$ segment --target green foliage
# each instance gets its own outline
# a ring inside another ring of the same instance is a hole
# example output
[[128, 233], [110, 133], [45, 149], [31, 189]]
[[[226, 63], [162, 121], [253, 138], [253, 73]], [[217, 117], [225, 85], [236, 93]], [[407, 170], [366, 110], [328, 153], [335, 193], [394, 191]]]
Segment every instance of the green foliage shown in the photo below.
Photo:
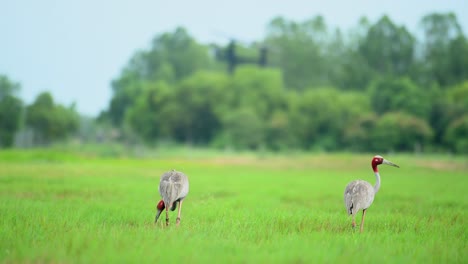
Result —
[[468, 152], [468, 114], [465, 114], [452, 122], [449, 126], [446, 133], [445, 139], [450, 145], [452, 149], [458, 153], [467, 154]]
[[452, 104], [454, 109], [455, 113], [459, 115], [460, 114], [467, 113], [468, 111], [468, 80], [464, 82], [457, 85], [453, 87], [447, 91], [447, 95], [451, 104]]
[[[129, 129], [147, 142], [162, 142], [168, 139], [180, 143], [246, 149], [264, 148], [275, 150], [295, 148], [332, 151], [343, 149], [362, 151], [389, 149], [400, 151], [418, 150], [423, 145], [432, 150], [453, 148], [453, 142], [445, 139], [449, 125], [466, 112], [465, 94], [462, 82], [466, 81], [468, 65], [468, 43], [454, 15], [434, 13], [422, 18], [421, 23], [424, 38], [421, 42], [403, 26], [396, 25], [389, 17], [384, 15], [373, 24], [364, 16], [347, 35], [339, 29], [329, 27], [321, 15], [296, 22], [279, 16], [270, 21], [265, 39], [246, 44], [234, 39], [225, 47], [215, 43], [208, 45], [199, 44], [182, 28], [156, 36], [150, 49], [137, 52], [113, 84], [114, 93], [108, 110], [101, 115], [101, 120], [110, 119], [119, 129]], [[378, 142], [386, 133], [391, 134], [387, 142]], [[262, 53], [267, 55], [263, 64], [257, 63]], [[403, 131], [385, 131], [389, 128], [401, 128]]]
[[326, 85], [330, 84], [327, 74], [332, 67], [327, 60], [324, 49], [325, 43], [328, 33], [324, 19], [320, 15], [301, 23], [297, 23], [293, 21], [289, 21], [281, 17], [277, 17], [270, 22], [266, 39], [269, 48], [273, 51], [270, 56], [270, 64], [281, 69], [284, 74], [285, 83], [287, 87], [298, 90], [303, 90], [308, 87]]
[[313, 147], [326, 150], [335, 150], [340, 148], [341, 141], [340, 139], [345, 128], [360, 116], [370, 111], [370, 105], [366, 97], [355, 93], [346, 93], [330, 88], [307, 90], [304, 94], [299, 94], [292, 104], [291, 109], [291, 118], [292, 128], [299, 139], [303, 147], [307, 149]]
[[169, 85], [162, 81], [155, 83], [146, 83], [141, 86], [143, 91], [141, 95], [137, 97], [136, 102], [132, 107], [130, 107], [126, 113], [126, 123], [139, 135], [144, 139], [151, 142], [152, 141], [159, 137], [168, 137], [171, 132], [168, 122], [173, 116], [170, 105], [174, 100], [174, 96]]
[[419, 117], [423, 119], [428, 119], [431, 111], [431, 90], [424, 90], [420, 88], [408, 78], [385, 78], [375, 82], [370, 88], [370, 95], [372, 104], [374, 111], [378, 114], [394, 111], [403, 111]]
[[78, 116], [73, 107], [67, 108], [54, 102], [51, 94], [47, 92], [40, 93], [34, 102], [26, 108], [26, 125], [34, 130], [35, 137], [35, 141], [40, 144], [48, 144], [56, 140], [60, 140], [65, 138], [78, 129], [79, 121]]
[[16, 95], [20, 88], [19, 84], [11, 82], [5, 75], [0, 75], [0, 147], [10, 147], [13, 145], [15, 132], [16, 133], [20, 126], [20, 121], [23, 107], [22, 102]]
[[118, 126], [121, 125], [125, 118], [126, 112], [135, 102], [136, 98], [142, 93], [142, 81], [138, 78], [137, 74], [126, 69], [122, 74], [119, 79], [113, 81], [112, 86], [114, 94], [110, 102], [108, 111], [102, 114], [101, 119], [109, 119], [113, 124]]
[[257, 67], [247, 66], [237, 68], [231, 81], [231, 84], [228, 91], [226, 91], [230, 108], [234, 109], [241, 108], [253, 108], [258, 116], [264, 119], [267, 119], [275, 109], [282, 108], [285, 106], [283, 79], [280, 71], [272, 69], [261, 69]]
[[[329, 26], [321, 15], [298, 21], [277, 17], [269, 21], [265, 39], [246, 43], [232, 38], [227, 46], [214, 43], [206, 45], [198, 42], [182, 27], [155, 36], [148, 49], [139, 50], [132, 57], [119, 76], [112, 81], [112, 97], [107, 108], [97, 119], [98, 125], [85, 118], [78, 119], [74, 109], [55, 105], [50, 94], [43, 94], [30, 106], [25, 109], [15, 94], [20, 86], [0, 75], [0, 146], [8, 146], [23, 139], [29, 142], [33, 135], [37, 143], [49, 143], [68, 137], [81, 122], [78, 136], [82, 141], [92, 139], [123, 141], [129, 145], [136, 143], [155, 144], [181, 144], [242, 149], [258, 149], [277, 150], [300, 149], [327, 151], [347, 150], [358, 151], [388, 150], [403, 151], [419, 150], [423, 144], [426, 150], [435, 151], [460, 150], [465, 147], [462, 121], [468, 110], [468, 43], [454, 13], [431, 13], [421, 19], [421, 32], [413, 34], [384, 15], [373, 23], [364, 17], [348, 32]], [[27, 127], [17, 132], [22, 123], [21, 115], [26, 116]]]
[[162, 138], [171, 138], [180, 141], [202, 144], [206, 144], [211, 141], [215, 134], [220, 128], [221, 116], [225, 108], [227, 98], [224, 95], [228, 81], [227, 77], [221, 74], [206, 72], [199, 72], [187, 78], [176, 87], [172, 87], [166, 83], [162, 82], [154, 83], [147, 83], [145, 91], [138, 98], [137, 104], [130, 108], [127, 117], [127, 123], [141, 136], [146, 140], [154, 142]]
[[137, 52], [123, 71], [121, 76], [112, 82], [112, 86], [114, 94], [111, 100], [108, 112], [104, 114], [109, 117], [115, 125], [120, 126], [125, 119], [126, 111], [136, 103], [136, 98], [142, 94], [144, 82], [163, 81], [171, 85], [189, 76], [199, 70], [208, 69], [211, 63], [208, 54], [208, 48], [197, 43], [188, 33], [184, 28], [177, 28], [174, 32], [161, 34], [154, 39], [150, 50]]
[[239, 108], [239, 109], [231, 111], [224, 116], [222, 122], [223, 129], [216, 141], [216, 146], [240, 149], [258, 149], [263, 145], [265, 133], [263, 122], [254, 110], [247, 108]]
[[20, 86], [19, 84], [12, 81], [6, 76], [0, 74], [0, 99], [2, 99], [7, 96], [10, 96], [15, 95], [19, 92], [20, 88]]
[[344, 146], [348, 149], [352, 151], [365, 152], [365, 151], [374, 150], [374, 147], [372, 135], [378, 119], [375, 113], [368, 113], [360, 116], [354, 120], [349, 124], [344, 132], [343, 136]]
[[[334, 82], [339, 88], [348, 90], [349, 89], [353, 89], [363, 91], [366, 89], [375, 76], [373, 70], [366, 61], [359, 49], [360, 46], [364, 40], [370, 27], [370, 23], [366, 17], [362, 17], [355, 28], [350, 31], [348, 38], [349, 40], [344, 43], [344, 51], [338, 53], [339, 55], [338, 60], [333, 63], [333, 68], [338, 68], [340, 71], [339, 79]], [[336, 50], [330, 48], [330, 54], [335, 54]]]
[[359, 47], [359, 51], [367, 63], [376, 73], [386, 75], [405, 75], [412, 66], [414, 54], [415, 38], [408, 32], [404, 26], [400, 27], [396, 26], [387, 16], [383, 16], [378, 22], [370, 27], [366, 36]]
[[[355, 51], [350, 51], [342, 57], [342, 74], [341, 79], [338, 84], [340, 88], [348, 90], [354, 90], [365, 91], [369, 84], [372, 80], [374, 76], [373, 70], [366, 62], [362, 55]], [[359, 64], [359, 67], [355, 66]]]
[[425, 16], [421, 19], [421, 23], [424, 33], [424, 64], [425, 78], [428, 83], [435, 81], [441, 86], [447, 86], [468, 79], [466, 67], [466, 63], [468, 63], [468, 45], [465, 37], [454, 13], [433, 13]]
[[175, 91], [175, 100], [174, 102], [177, 106], [175, 110], [177, 111], [172, 120], [173, 133], [178, 140], [192, 143], [203, 144], [209, 143], [220, 129], [222, 114], [228, 99], [224, 96], [228, 82], [228, 78], [222, 74], [207, 72], [199, 72], [181, 82]]
[[0, 99], [0, 146], [7, 147], [11, 147], [13, 144], [15, 132], [17, 132], [20, 126], [20, 122], [22, 111], [22, 101], [16, 97], [8, 95]]
[[418, 151], [432, 139], [433, 131], [426, 121], [414, 116], [401, 112], [388, 112], [378, 119], [372, 132], [372, 140], [374, 147], [373, 149], [378, 150], [390, 151], [395, 150], [411, 151], [413, 150]]
[[279, 150], [285, 150], [293, 147], [297, 148], [299, 146], [298, 141], [294, 136], [293, 131], [291, 128], [291, 123], [288, 112], [283, 110], [275, 110], [271, 116], [271, 117], [265, 126], [265, 145], [270, 149], [278, 151]]
[[[178, 27], [171, 33], [165, 33], [159, 36], [154, 39], [152, 49], [147, 54], [142, 63], [147, 67], [143, 70], [146, 70], [148, 74], [148, 79], [155, 79], [152, 75], [155, 72], [161, 72], [161, 69], [167, 72], [167, 68], [171, 66], [175, 80], [180, 80], [190, 75], [196, 71], [208, 68], [210, 63], [207, 48], [197, 43], [184, 28]], [[166, 63], [166, 66], [162, 67], [163, 63]]]
[[449, 43], [448, 51], [449, 49], [448, 62], [446, 65], [447, 69], [445, 73], [446, 74], [445, 78], [447, 78], [447, 83], [452, 84], [456, 84], [460, 82], [468, 80], [468, 41], [465, 36], [461, 35]]
[[[433, 109], [432, 127], [434, 127], [437, 133], [437, 143], [441, 145], [446, 145], [452, 150], [458, 149], [459, 152], [461, 148], [455, 148], [455, 142], [462, 141], [467, 137], [461, 133], [455, 133], [447, 131], [454, 128], [454, 125], [457, 126], [462, 124], [463, 117], [468, 111], [468, 80], [458, 85], [446, 89], [437, 99], [437, 103]], [[447, 135], [452, 134], [451, 137]]]
[[[319, 90], [313, 90], [307, 91], [297, 99], [297, 104], [293, 105], [292, 110], [292, 123], [301, 142], [305, 143], [304, 147], [309, 148], [315, 144], [319, 143], [321, 135], [329, 136], [338, 133], [341, 122], [339, 119], [339, 110], [334, 97], [338, 96], [338, 92], [330, 89], [323, 89]], [[324, 146], [333, 148], [337, 146]]]

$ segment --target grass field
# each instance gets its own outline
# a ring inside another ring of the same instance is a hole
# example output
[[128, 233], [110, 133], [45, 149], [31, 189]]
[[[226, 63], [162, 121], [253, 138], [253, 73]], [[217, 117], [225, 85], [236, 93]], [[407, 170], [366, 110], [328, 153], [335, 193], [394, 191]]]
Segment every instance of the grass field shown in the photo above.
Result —
[[[6, 263], [255, 263], [468, 263], [468, 213], [468, 157], [389, 155], [383, 156], [400, 165], [400, 169], [381, 165], [382, 186], [367, 214], [364, 234], [353, 231], [343, 203], [343, 192], [347, 183], [355, 179], [364, 179], [374, 184], [375, 180], [370, 165], [372, 155], [339, 154], [297, 154], [285, 155], [223, 154], [173, 155], [154, 158], [108, 158], [88, 157], [58, 152], [2, 151], [0, 157], [0, 261]], [[160, 175], [171, 168], [186, 172], [190, 180], [190, 192], [184, 203], [181, 226], [175, 227], [176, 212], [171, 213], [171, 225], [167, 229], [162, 222], [154, 225], [155, 205], [159, 201], [158, 186]]]

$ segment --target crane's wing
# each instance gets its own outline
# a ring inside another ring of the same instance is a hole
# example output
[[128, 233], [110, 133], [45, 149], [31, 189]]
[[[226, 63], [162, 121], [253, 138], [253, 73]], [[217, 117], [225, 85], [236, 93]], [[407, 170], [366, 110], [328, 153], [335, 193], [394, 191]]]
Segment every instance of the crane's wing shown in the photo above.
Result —
[[373, 188], [368, 182], [361, 180], [357, 180], [350, 183], [346, 186], [344, 194], [344, 198], [346, 209], [348, 214], [355, 214], [361, 209], [366, 209], [370, 205], [368, 201], [372, 202], [373, 198]]
[[188, 193], [189, 186], [187, 176], [181, 172], [173, 170], [163, 174], [160, 181], [159, 190], [161, 196], [165, 202], [166, 206], [170, 206], [175, 201], [179, 199], [183, 199]]

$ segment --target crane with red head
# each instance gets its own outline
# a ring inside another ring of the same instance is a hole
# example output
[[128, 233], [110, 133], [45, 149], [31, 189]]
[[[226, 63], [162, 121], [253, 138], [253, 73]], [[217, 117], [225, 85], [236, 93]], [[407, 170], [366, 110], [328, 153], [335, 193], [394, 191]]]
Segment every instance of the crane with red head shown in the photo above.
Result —
[[375, 195], [380, 188], [381, 181], [380, 180], [380, 174], [378, 170], [378, 166], [382, 164], [393, 166], [399, 168], [399, 166], [383, 158], [382, 156], [377, 155], [372, 158], [371, 164], [376, 178], [376, 184], [373, 186], [369, 183], [363, 180], [356, 180], [348, 184], [345, 189], [344, 196], [344, 200], [346, 208], [348, 215], [352, 215], [352, 227], [355, 228], [356, 224], [355, 217], [359, 210], [363, 210], [362, 218], [361, 219], [360, 232], [363, 232], [363, 228], [366, 211], [371, 205], [373, 202]]
[[157, 205], [157, 212], [155, 218], [155, 223], [157, 223], [159, 216], [165, 208], [166, 214], [166, 225], [169, 225], [169, 208], [172, 212], [177, 208], [177, 204], [179, 204], [178, 214], [176, 221], [176, 225], [180, 225], [181, 216], [181, 212], [182, 204], [189, 191], [189, 184], [188, 177], [184, 173], [173, 170], [164, 173], [161, 177], [159, 187], [159, 192], [162, 198]]

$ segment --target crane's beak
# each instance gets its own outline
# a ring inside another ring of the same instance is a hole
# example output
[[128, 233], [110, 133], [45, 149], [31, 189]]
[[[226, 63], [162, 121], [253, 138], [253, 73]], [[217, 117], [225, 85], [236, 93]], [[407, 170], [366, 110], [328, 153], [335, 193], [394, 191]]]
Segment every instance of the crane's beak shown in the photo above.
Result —
[[155, 218], [155, 223], [157, 223], [157, 221], [162, 211], [163, 210], [159, 210], [158, 208]]
[[401, 168], [399, 166], [389, 161], [384, 159], [382, 163], [385, 164], [399, 168]]

